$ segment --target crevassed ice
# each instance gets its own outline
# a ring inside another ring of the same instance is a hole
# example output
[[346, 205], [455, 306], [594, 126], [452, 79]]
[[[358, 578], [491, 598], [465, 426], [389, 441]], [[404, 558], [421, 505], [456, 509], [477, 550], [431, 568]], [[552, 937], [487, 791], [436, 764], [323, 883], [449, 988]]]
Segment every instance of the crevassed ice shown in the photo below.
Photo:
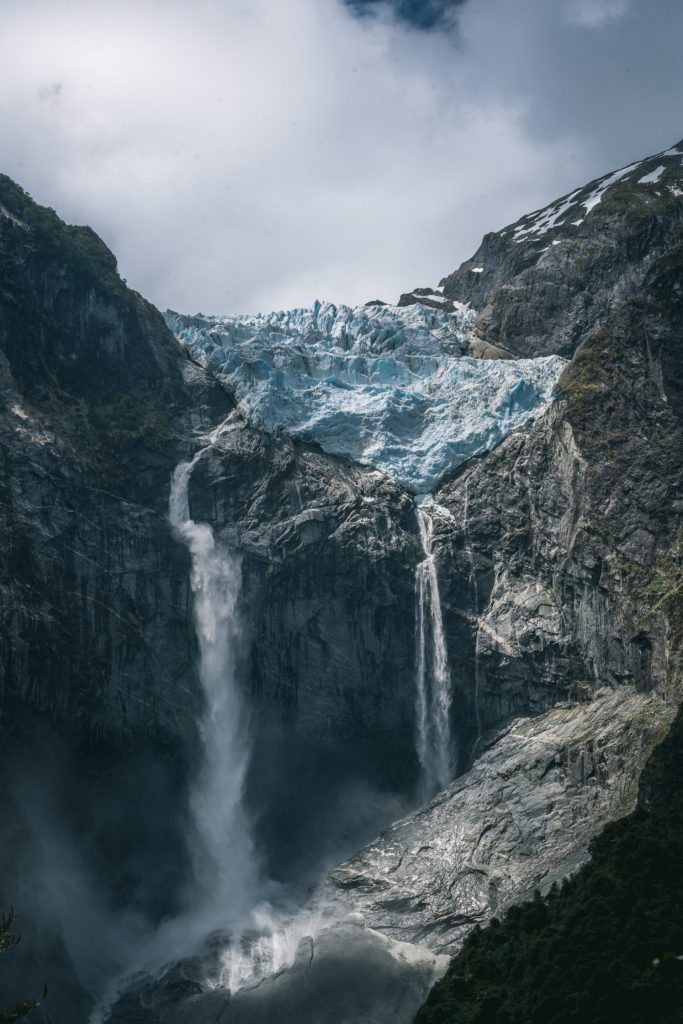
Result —
[[556, 356], [523, 360], [478, 360], [465, 356], [476, 311], [463, 307], [453, 314], [419, 305], [350, 307], [317, 302], [310, 308], [256, 315], [188, 316], [166, 311], [167, 323], [196, 360], [230, 387], [247, 422], [270, 433], [281, 431], [319, 443], [324, 450], [374, 467], [390, 475], [413, 492], [429, 492], [448, 473], [471, 456], [490, 449], [516, 427], [543, 411], [552, 399], [553, 387], [567, 362]]

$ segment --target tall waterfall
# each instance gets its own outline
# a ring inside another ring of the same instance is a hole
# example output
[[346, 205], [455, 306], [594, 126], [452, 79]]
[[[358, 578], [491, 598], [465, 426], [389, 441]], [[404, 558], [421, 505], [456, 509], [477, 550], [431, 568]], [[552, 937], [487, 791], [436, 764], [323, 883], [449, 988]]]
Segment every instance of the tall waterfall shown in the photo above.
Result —
[[199, 674], [204, 693], [205, 703], [199, 726], [203, 747], [203, 761], [190, 798], [190, 809], [197, 834], [191, 847], [197, 890], [193, 897], [196, 911], [206, 919], [215, 919], [214, 925], [236, 923], [250, 910], [258, 896], [259, 876], [253, 844], [242, 801], [248, 754], [245, 712], [237, 683], [235, 657], [240, 632], [237, 605], [241, 582], [239, 557], [219, 548], [209, 525], [194, 523], [189, 514], [188, 487], [194, 467], [207, 449], [198, 451], [192, 460], [178, 465], [173, 476], [170, 498], [170, 520], [188, 547], [192, 559], [191, 584], [194, 597], [194, 617], [200, 655]]
[[[224, 957], [229, 969], [232, 952], [238, 949], [244, 975], [249, 978], [248, 957], [241, 952], [241, 939], [267, 886], [261, 875], [242, 798], [248, 758], [246, 714], [240, 696], [236, 671], [236, 652], [241, 630], [237, 608], [241, 579], [239, 556], [219, 548], [209, 525], [196, 523], [190, 518], [188, 494], [189, 481], [195, 467], [211, 443], [174, 469], [168, 509], [170, 522], [190, 552], [194, 618], [200, 656], [199, 673], [204, 695], [204, 706], [199, 723], [203, 758], [189, 799], [193, 828], [189, 842], [195, 884], [187, 895], [185, 909], [175, 918], [167, 918], [152, 934], [141, 934], [135, 960], [138, 971], [142, 965], [153, 975], [171, 960], [185, 957], [215, 929], [226, 929], [230, 941]], [[89, 1018], [89, 1024], [105, 1024], [112, 1005], [133, 977], [127, 974], [128, 966], [111, 983]]]
[[192, 560], [191, 583], [194, 599], [194, 617], [200, 655], [199, 672], [206, 702], [199, 725], [203, 748], [203, 763], [191, 794], [190, 807], [196, 831], [191, 851], [197, 887], [186, 915], [166, 928], [164, 939], [176, 941], [178, 931], [201, 938], [218, 927], [224, 930], [226, 943], [220, 957], [219, 969], [204, 983], [235, 991], [293, 963], [300, 938], [318, 928], [317, 911], [298, 915], [290, 905], [286, 889], [265, 877], [259, 866], [242, 798], [248, 759], [248, 748], [245, 710], [240, 697], [235, 657], [241, 631], [237, 608], [241, 579], [239, 556], [219, 548], [209, 524], [197, 524], [189, 516], [188, 487], [193, 470], [210, 445], [174, 470], [170, 499], [170, 521], [189, 548]]
[[451, 686], [433, 546], [433, 519], [421, 506], [416, 509], [421, 540], [425, 558], [416, 567], [416, 632], [417, 654], [416, 705], [416, 740], [417, 752], [422, 771], [422, 785], [425, 795], [434, 793], [445, 786], [453, 776], [453, 756], [450, 724]]

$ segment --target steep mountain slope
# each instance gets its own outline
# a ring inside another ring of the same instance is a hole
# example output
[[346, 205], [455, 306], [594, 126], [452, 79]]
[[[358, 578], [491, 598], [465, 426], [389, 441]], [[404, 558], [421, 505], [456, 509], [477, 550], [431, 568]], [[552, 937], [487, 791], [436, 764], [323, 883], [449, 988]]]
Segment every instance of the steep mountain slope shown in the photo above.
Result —
[[471, 304], [478, 312], [474, 332], [487, 343], [499, 347], [520, 358], [555, 353], [570, 358], [585, 335], [599, 324], [640, 286], [651, 263], [680, 240], [683, 221], [683, 141], [672, 148], [593, 181], [496, 233], [487, 234], [474, 256], [440, 282], [445, 298]]
[[[169, 538], [158, 535], [168, 475], [179, 454], [179, 423], [193, 416], [183, 375], [187, 362], [174, 346], [156, 310], [121, 284], [113, 256], [89, 229], [69, 229], [51, 212], [38, 207], [5, 177], [0, 182], [0, 252], [3, 266], [0, 305], [3, 459], [3, 600], [0, 614], [5, 637], [0, 673], [5, 699], [23, 699], [61, 719], [86, 716], [91, 732], [150, 731], [150, 719], [143, 705], [127, 697], [136, 684], [159, 686], [157, 697], [184, 705], [178, 677], [193, 660], [189, 647], [178, 664], [163, 664], [169, 645], [160, 616], [152, 611], [150, 621], [138, 622], [137, 596], [151, 609], [178, 606], [179, 596], [155, 591], [154, 567], [164, 561], [178, 562], [178, 554], [168, 554]], [[136, 542], [137, 551], [124, 555], [138, 572], [121, 586], [111, 586], [122, 574], [121, 530]], [[215, 414], [228, 413], [231, 401], [208, 379], [203, 386], [215, 399]], [[150, 593], [137, 595], [135, 587], [145, 580]]]
[[43, 977], [50, 975], [52, 1012], [83, 1020], [93, 971], [111, 955], [91, 946], [77, 980], [73, 963], [81, 929], [105, 928], [106, 908], [136, 901], [140, 913], [155, 918], [169, 911], [186, 870], [186, 852], [179, 833], [189, 760], [196, 738], [195, 642], [187, 623], [187, 560], [164, 524], [168, 479], [190, 429], [229, 413], [230, 399], [215, 383], [193, 370], [168, 333], [158, 312], [119, 281], [114, 257], [89, 229], [67, 228], [52, 212], [38, 207], [6, 177], [0, 178], [0, 512], [3, 540], [0, 550], [0, 680], [3, 715], [3, 791], [2, 904], [17, 906], [23, 939], [0, 983], [4, 1005], [22, 991], [41, 991]]
[[[559, 382], [557, 403], [531, 428], [508, 439], [483, 463], [473, 464], [437, 492], [434, 499], [461, 520], [467, 503], [467, 538], [445, 522], [438, 535], [446, 561], [470, 543], [477, 580], [478, 623], [476, 628], [473, 689], [477, 689], [480, 721], [483, 725], [512, 710], [520, 694], [546, 702], [549, 696], [580, 698], [603, 684], [633, 683], [639, 688], [672, 692], [680, 682], [679, 640], [674, 598], [680, 596], [682, 432], [681, 296], [680, 285], [683, 252], [678, 245], [653, 264], [638, 295], [618, 308], [602, 327], [585, 340]], [[452, 575], [445, 585], [445, 601], [458, 609], [464, 605]], [[453, 616], [451, 630], [459, 630], [458, 617]]]
[[[472, 925], [585, 860], [587, 843], [604, 821], [633, 807], [637, 775], [681, 698], [682, 319], [681, 153], [675, 149], [606, 178], [487, 240], [476, 258], [424, 298], [424, 311], [387, 309], [386, 321], [457, 324], [461, 300], [479, 308], [470, 355], [572, 355], [550, 407], [444, 477], [417, 510], [412, 491], [379, 470], [352, 462], [268, 420], [246, 422], [255, 384], [273, 386], [272, 354], [295, 351], [308, 389], [325, 342], [310, 333], [235, 359], [235, 380], [224, 373], [225, 335], [245, 325], [200, 323], [210, 374], [178, 345], [157, 312], [119, 281], [113, 256], [88, 229], [69, 228], [0, 178], [0, 317], [3, 546], [0, 602], [5, 821], [2, 900], [26, 915], [14, 987], [0, 979], [2, 1003], [40, 991], [48, 964], [53, 1011], [76, 1024], [117, 970], [136, 965], [162, 916], [192, 912], [191, 851], [196, 837], [189, 796], [203, 765], [202, 707], [189, 554], [167, 519], [172, 470], [202, 449], [188, 482], [189, 515], [211, 527], [217, 547], [240, 554], [238, 679], [250, 722], [245, 805], [254, 822], [254, 847], [269, 880], [308, 881], [414, 805], [424, 768], [421, 749], [435, 738], [424, 711], [439, 658], [443, 659], [450, 763], [468, 775], [335, 872], [323, 897], [332, 915], [293, 933], [290, 970], [252, 986], [254, 957], [271, 964], [259, 934], [212, 937], [204, 954], [137, 983], [111, 1013], [111, 1021], [260, 1020], [283, 998], [298, 1021], [320, 1010], [320, 991], [336, 972], [340, 993], [353, 988], [361, 963], [374, 963], [345, 1019], [408, 1020], [444, 962], [428, 949], [395, 945], [398, 938], [452, 952]], [[206, 979], [237, 957], [248, 961], [237, 998]], [[405, 339], [396, 327], [382, 341], [401, 351]], [[429, 334], [438, 362], [451, 340]], [[393, 989], [405, 993], [403, 1010], [386, 1000]], [[476, 362], [479, 379], [503, 364]], [[287, 387], [297, 375], [280, 365]], [[424, 368], [424, 352], [408, 357]]]

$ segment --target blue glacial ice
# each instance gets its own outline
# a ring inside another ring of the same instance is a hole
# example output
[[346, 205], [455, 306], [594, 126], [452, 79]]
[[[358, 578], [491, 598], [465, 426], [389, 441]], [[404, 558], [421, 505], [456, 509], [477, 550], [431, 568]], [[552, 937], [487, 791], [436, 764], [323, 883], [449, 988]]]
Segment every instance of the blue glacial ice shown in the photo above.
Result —
[[234, 394], [241, 412], [251, 425], [271, 433], [282, 432], [317, 443], [326, 451], [379, 469], [415, 493], [429, 493], [446, 474], [470, 457], [490, 449], [515, 428], [543, 412], [552, 399], [554, 385], [567, 362], [556, 356], [519, 360], [479, 360], [465, 356], [476, 312], [464, 306], [451, 313], [416, 304], [408, 307], [383, 306], [349, 307], [317, 302], [310, 308], [255, 315], [187, 316], [167, 311], [166, 321], [192, 357], [225, 383]]

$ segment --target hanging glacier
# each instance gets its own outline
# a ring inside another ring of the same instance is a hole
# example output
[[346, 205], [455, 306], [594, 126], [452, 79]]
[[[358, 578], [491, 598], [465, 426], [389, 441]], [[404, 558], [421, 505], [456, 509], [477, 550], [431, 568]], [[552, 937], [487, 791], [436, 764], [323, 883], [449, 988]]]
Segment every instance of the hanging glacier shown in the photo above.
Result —
[[253, 315], [187, 316], [167, 310], [166, 321], [189, 354], [230, 388], [247, 423], [272, 434], [281, 431], [319, 444], [328, 453], [343, 456], [387, 473], [412, 492], [429, 492], [452, 470], [469, 458], [491, 449], [515, 428], [545, 411], [553, 396], [553, 388], [567, 362], [559, 357], [483, 360], [467, 356], [476, 311], [462, 304], [452, 313], [416, 304], [405, 307], [374, 305], [353, 308], [317, 302], [310, 308]]

